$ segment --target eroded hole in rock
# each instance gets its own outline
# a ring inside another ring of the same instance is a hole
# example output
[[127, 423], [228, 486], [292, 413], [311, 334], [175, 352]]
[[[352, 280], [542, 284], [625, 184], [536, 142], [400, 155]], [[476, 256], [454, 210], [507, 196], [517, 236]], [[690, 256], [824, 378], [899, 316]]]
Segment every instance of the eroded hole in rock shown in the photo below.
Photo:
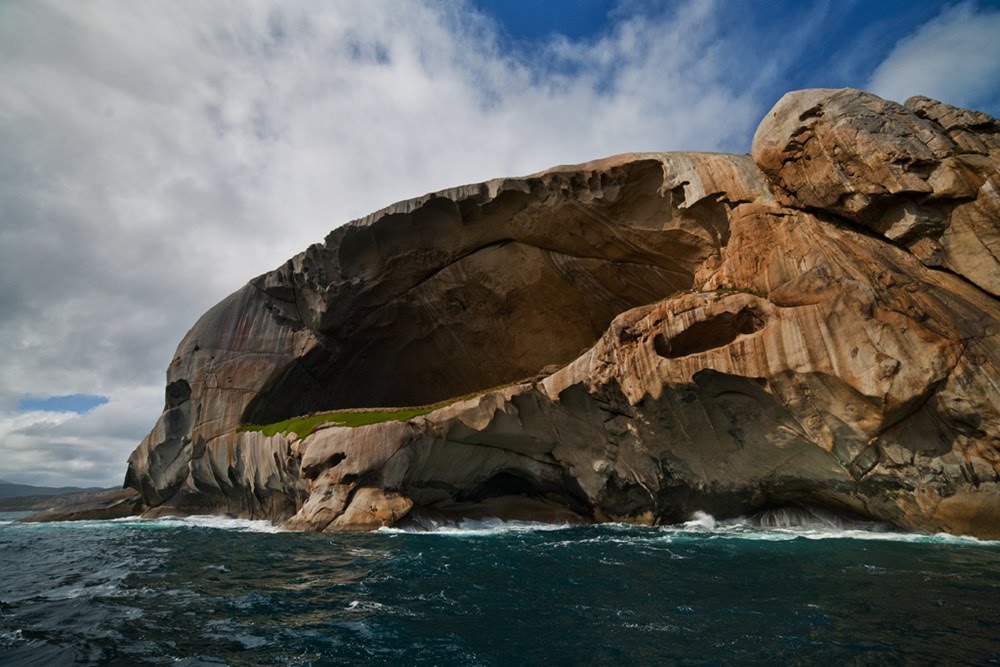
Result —
[[658, 333], [653, 339], [654, 351], [660, 356], [666, 358], [672, 358], [670, 343], [667, 340], [662, 334]]
[[336, 467], [346, 459], [346, 454], [341, 452], [336, 452], [329, 457], [320, 461], [312, 465], [303, 466], [302, 473], [308, 478], [315, 479], [322, 471]]
[[166, 388], [165, 397], [166, 409], [171, 409], [181, 405], [190, 399], [192, 391], [189, 383], [185, 379], [180, 379], [168, 384]]
[[764, 317], [757, 310], [746, 308], [736, 313], [723, 313], [712, 318], [695, 323], [669, 340], [661, 334], [657, 334], [653, 341], [654, 349], [659, 356], [666, 358], [677, 358], [703, 352], [730, 344], [741, 335], [750, 334], [760, 330], [765, 324]]

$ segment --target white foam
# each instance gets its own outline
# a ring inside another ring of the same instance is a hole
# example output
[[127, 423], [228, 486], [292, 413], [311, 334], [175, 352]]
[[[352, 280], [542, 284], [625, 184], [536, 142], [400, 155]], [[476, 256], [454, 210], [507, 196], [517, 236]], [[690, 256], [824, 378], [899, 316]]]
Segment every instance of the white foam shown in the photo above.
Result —
[[242, 532], [271, 533], [283, 532], [281, 528], [266, 520], [254, 520], [212, 515], [197, 515], [185, 517], [165, 517], [153, 519], [130, 518], [127, 522], [146, 527], [167, 528], [190, 527], [237, 531]]
[[799, 539], [820, 540], [835, 539], [1000, 546], [1000, 541], [989, 541], [967, 536], [959, 536], [941, 533], [933, 535], [903, 532], [882, 524], [839, 518], [819, 512], [809, 512], [793, 515], [776, 515], [764, 520], [742, 517], [720, 521], [706, 512], [696, 511], [689, 521], [676, 525], [651, 527], [620, 523], [575, 525], [503, 520], [495, 518], [474, 520], [466, 519], [453, 522], [422, 521], [418, 526], [380, 528], [375, 532], [388, 535], [415, 534], [466, 537], [487, 536], [544, 531], [568, 531], [599, 528], [601, 534], [563, 540], [551, 546], [563, 546], [592, 542], [605, 542], [639, 546], [644, 545], [652, 546], [703, 539], [708, 540], [721, 539], [761, 541], [789, 541]]
[[104, 521], [73, 522], [73, 523], [94, 525], [109, 524], [126, 525], [135, 527], [155, 529], [193, 527], [244, 532], [273, 533], [282, 532], [282, 528], [266, 520], [255, 520], [243, 519], [220, 515], [194, 515], [185, 517], [171, 517], [145, 518], [132, 516]]
[[374, 601], [360, 600], [352, 600], [344, 609], [345, 611], [356, 612], [363, 612], [380, 611], [386, 609], [386, 606], [380, 603]]
[[71, 586], [54, 589], [43, 594], [43, 597], [52, 600], [58, 600], [82, 598], [106, 598], [117, 597], [119, 594], [120, 581], [111, 581], [102, 584], [92, 585]]
[[749, 520], [756, 526], [767, 528], [791, 528], [821, 530], [839, 530], [850, 529], [883, 532], [894, 530], [887, 524], [851, 518], [819, 508], [811, 507], [781, 507], [756, 514]]
[[712, 515], [702, 511], [695, 511], [689, 520], [682, 525], [688, 529], [692, 529], [702, 531], [710, 531], [715, 530], [717, 523], [715, 519]]
[[92, 530], [96, 528], [111, 528], [124, 526], [148, 529], [182, 528], [187, 527], [204, 528], [245, 532], [271, 533], [282, 532], [282, 528], [264, 520], [252, 520], [235, 518], [227, 516], [205, 515], [198, 516], [147, 518], [133, 516], [103, 520], [86, 520], [51, 522], [0, 522], [0, 526], [15, 528], [23, 530]]
[[[772, 516], [761, 523], [744, 517], [720, 521], [702, 512], [696, 512], [696, 518], [678, 526], [665, 526], [657, 529], [668, 536], [686, 539], [697, 537], [769, 541], [788, 541], [802, 538], [811, 540], [842, 539], [926, 543], [970, 544], [1000, 545], [1000, 541], [988, 541], [969, 536], [959, 536], [942, 533], [932, 535], [903, 532], [884, 524], [873, 523], [836, 518], [831, 515], [810, 511], [805, 514]], [[713, 526], [706, 530], [706, 525]]]
[[15, 524], [22, 518], [31, 514], [31, 512], [23, 511], [13, 511], [11, 512], [0, 512], [0, 526], [5, 526]]
[[421, 534], [455, 536], [483, 536], [543, 531], [552, 531], [563, 530], [573, 527], [568, 523], [557, 524], [521, 521], [505, 521], [498, 518], [486, 518], [482, 519], [461, 519], [454, 523], [431, 521], [422, 521], [420, 525], [399, 528], [395, 527], [386, 527], [380, 528], [375, 532], [391, 534]]
[[[772, 513], [755, 517], [720, 520], [705, 512], [696, 511], [688, 522], [670, 526], [647, 527], [624, 523], [586, 524], [551, 523], [520, 521], [506, 521], [496, 518], [464, 519], [453, 522], [423, 520], [416, 526], [379, 528], [376, 533], [392, 535], [411, 534], [468, 537], [599, 528], [601, 534], [575, 539], [571, 537], [562, 544], [585, 542], [612, 542], [626, 544], [659, 544], [700, 539], [725, 539], [773, 541], [844, 539], [921, 543], [1000, 546], [1000, 542], [942, 533], [932, 535], [902, 532], [884, 524], [847, 520], [811, 511], [804, 513]], [[261, 533], [280, 533], [284, 529], [265, 520], [240, 519], [226, 516], [201, 515], [184, 517], [165, 517], [150, 519], [131, 517], [100, 521], [78, 521], [53, 524], [0, 521], [0, 526], [22, 529], [50, 529], [56, 526], [65, 529], [89, 529], [123, 525], [147, 529], [196, 528]]]

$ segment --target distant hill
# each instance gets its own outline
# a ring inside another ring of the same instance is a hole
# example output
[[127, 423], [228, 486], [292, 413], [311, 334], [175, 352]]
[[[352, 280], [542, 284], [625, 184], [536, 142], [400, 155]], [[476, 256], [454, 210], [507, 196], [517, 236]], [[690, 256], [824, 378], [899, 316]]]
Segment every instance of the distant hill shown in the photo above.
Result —
[[44, 487], [13, 483], [0, 480], [0, 500], [12, 498], [62, 495], [72, 493], [90, 492], [102, 490], [100, 487], [90, 487], [86, 488], [78, 487]]

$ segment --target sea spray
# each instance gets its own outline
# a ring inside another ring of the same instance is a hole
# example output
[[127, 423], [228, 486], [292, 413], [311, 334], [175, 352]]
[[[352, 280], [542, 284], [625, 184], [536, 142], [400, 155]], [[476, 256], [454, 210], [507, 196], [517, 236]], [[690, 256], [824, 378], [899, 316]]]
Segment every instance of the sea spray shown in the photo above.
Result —
[[696, 529], [710, 531], [716, 528], [717, 523], [714, 517], [710, 514], [699, 510], [694, 512], [689, 520], [682, 525], [686, 528]]
[[806, 506], [790, 506], [766, 510], [753, 515], [750, 519], [753, 525], [763, 528], [802, 528], [812, 530], [869, 530], [879, 532], [890, 531], [894, 529], [887, 524], [860, 519], [833, 512], [822, 508]]

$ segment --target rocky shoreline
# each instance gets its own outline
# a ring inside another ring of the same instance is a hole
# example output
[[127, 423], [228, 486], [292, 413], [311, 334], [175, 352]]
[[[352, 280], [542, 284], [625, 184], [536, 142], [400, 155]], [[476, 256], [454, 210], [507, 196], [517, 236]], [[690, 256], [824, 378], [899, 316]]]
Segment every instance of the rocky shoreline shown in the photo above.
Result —
[[[769, 112], [757, 130], [750, 155], [679, 153], [631, 154], [448, 190], [400, 203], [334, 230], [325, 240], [254, 280], [207, 312], [182, 341], [167, 372], [165, 412], [128, 461], [127, 494], [100, 512], [217, 513], [272, 520], [297, 530], [361, 530], [399, 523], [411, 513], [655, 524], [682, 521], [698, 509], [723, 518], [792, 505], [818, 506], [914, 530], [1000, 538], [1000, 124], [989, 116], [918, 97], [899, 105], [855, 89], [790, 92]], [[439, 404], [425, 415], [357, 426], [326, 422], [307, 435], [245, 430], [317, 411]]]

